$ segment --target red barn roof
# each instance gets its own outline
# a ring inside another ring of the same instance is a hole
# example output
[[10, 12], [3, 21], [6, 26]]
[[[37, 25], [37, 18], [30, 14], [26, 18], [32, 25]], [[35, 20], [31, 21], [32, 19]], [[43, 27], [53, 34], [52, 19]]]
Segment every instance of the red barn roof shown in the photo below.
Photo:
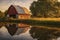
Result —
[[32, 14], [28, 11], [29, 10], [24, 7], [21, 7], [17, 5], [11, 5], [8, 10], [8, 13], [13, 14]]

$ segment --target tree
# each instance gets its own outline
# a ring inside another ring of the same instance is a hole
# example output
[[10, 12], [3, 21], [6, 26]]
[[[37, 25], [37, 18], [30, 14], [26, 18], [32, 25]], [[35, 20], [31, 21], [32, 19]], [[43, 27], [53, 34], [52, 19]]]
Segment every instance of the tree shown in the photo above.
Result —
[[57, 0], [53, 1], [55, 0], [37, 0], [39, 1], [35, 1], [31, 4], [30, 9], [33, 15], [33, 16], [42, 17], [55, 17], [57, 12], [57, 7], [56, 9], [55, 5], [57, 2]]
[[3, 18], [4, 16], [4, 14], [1, 10], [0, 12], [0, 18]]
[[4, 12], [6, 18], [7, 15], [7, 10]]
[[60, 17], [60, 2], [57, 2], [55, 5], [57, 9], [57, 13], [58, 11], [57, 16], [58, 17]]

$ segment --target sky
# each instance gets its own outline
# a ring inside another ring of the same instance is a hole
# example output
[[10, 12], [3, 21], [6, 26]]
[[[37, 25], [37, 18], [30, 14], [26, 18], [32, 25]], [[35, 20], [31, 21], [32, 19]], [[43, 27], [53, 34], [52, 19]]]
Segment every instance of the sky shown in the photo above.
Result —
[[[13, 4], [14, 5], [18, 5], [24, 7], [26, 7], [28, 10], [30, 6], [33, 1], [38, 1], [36, 0], [0, 0], [0, 10], [4, 12], [6, 10], [10, 7], [9, 6]], [[60, 1], [60, 0], [57, 0], [59, 1]]]
[[0, 10], [4, 12], [4, 11], [8, 9], [10, 5], [18, 5], [23, 7], [27, 7], [25, 8], [29, 9], [29, 7], [33, 1], [38, 1], [36, 0], [0, 0]]

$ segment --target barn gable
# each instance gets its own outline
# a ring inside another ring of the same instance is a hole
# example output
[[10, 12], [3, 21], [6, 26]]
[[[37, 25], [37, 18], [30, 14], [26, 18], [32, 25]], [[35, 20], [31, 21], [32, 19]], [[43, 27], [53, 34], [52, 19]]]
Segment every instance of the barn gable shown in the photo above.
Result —
[[17, 12], [15, 8], [13, 8], [15, 7], [11, 5], [8, 10], [7, 14], [12, 15], [18, 14], [17, 13]]

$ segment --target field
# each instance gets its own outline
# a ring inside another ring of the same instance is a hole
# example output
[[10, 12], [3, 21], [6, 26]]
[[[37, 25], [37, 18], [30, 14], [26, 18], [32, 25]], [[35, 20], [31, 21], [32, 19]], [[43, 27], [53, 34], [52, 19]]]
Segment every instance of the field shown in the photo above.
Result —
[[60, 21], [60, 18], [31, 18], [31, 20], [40, 20], [45, 21], [43, 20], [48, 21]]

